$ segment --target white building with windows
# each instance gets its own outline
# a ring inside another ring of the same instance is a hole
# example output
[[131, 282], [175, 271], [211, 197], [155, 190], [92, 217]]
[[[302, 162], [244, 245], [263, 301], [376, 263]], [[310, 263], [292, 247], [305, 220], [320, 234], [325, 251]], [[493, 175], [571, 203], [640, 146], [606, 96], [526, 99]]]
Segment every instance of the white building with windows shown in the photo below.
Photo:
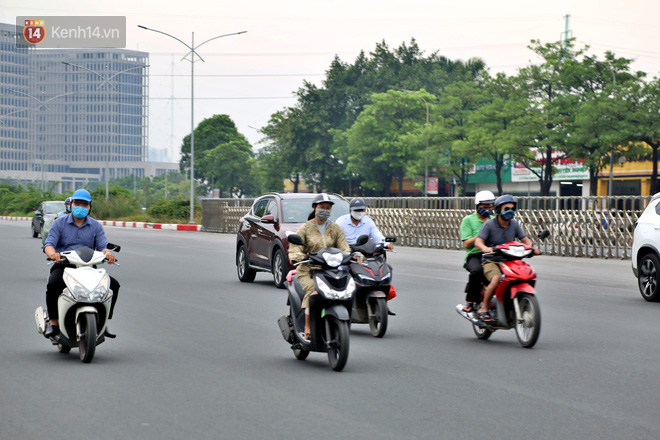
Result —
[[148, 162], [148, 53], [121, 49], [17, 49], [15, 42], [16, 25], [0, 24], [0, 181], [31, 183], [47, 189], [54, 185], [56, 192], [79, 189], [91, 182], [134, 175], [138, 178], [161, 174], [178, 169], [178, 163]]

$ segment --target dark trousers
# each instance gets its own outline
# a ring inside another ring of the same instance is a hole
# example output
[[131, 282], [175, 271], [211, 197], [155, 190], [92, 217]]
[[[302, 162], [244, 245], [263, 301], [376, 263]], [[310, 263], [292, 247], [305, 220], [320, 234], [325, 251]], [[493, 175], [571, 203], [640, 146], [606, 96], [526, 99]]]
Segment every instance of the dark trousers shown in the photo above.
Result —
[[[58, 319], [58, 310], [57, 305], [58, 297], [67, 286], [63, 280], [63, 274], [65, 266], [56, 262], [51, 268], [50, 275], [47, 284], [46, 297], [46, 301], [49, 319]], [[109, 317], [108, 319], [112, 319], [114, 307], [118, 296], [118, 291], [120, 286], [116, 279], [110, 276], [110, 287], [114, 293], [111, 302], [111, 307]]]
[[481, 289], [484, 279], [483, 271], [481, 261], [482, 253], [469, 255], [467, 262], [464, 264], [464, 268], [469, 272], [469, 279], [466, 288], [466, 302], [481, 302]]

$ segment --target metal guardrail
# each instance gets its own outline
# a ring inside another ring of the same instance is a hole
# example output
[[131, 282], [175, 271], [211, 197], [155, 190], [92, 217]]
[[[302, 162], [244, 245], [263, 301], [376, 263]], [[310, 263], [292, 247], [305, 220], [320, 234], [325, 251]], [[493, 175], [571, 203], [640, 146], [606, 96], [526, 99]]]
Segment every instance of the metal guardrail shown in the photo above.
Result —
[[[531, 239], [543, 230], [550, 230], [551, 236], [539, 244], [543, 252], [550, 255], [597, 258], [630, 258], [634, 225], [651, 197], [622, 196], [618, 197], [517, 197], [518, 207], [516, 218]], [[474, 212], [474, 199], [470, 197], [455, 198], [364, 198], [369, 207], [368, 212], [385, 235], [397, 237], [398, 245], [444, 249], [463, 249], [459, 231], [463, 217]], [[254, 199], [202, 199], [202, 232], [237, 233], [239, 219], [247, 213]], [[615, 207], [611, 209], [600, 209], [603, 207]]]

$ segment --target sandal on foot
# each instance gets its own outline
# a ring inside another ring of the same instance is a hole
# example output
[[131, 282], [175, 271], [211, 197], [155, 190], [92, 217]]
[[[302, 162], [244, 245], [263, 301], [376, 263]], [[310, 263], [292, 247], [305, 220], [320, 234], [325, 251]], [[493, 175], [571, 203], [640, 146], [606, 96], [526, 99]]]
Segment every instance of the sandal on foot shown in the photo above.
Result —
[[467, 302], [466, 305], [463, 306], [462, 311], [466, 313], [471, 313], [475, 311], [475, 303], [473, 302]]
[[477, 315], [479, 320], [484, 323], [487, 324], [494, 324], [496, 321], [492, 319], [492, 318], [488, 312], [478, 312]]

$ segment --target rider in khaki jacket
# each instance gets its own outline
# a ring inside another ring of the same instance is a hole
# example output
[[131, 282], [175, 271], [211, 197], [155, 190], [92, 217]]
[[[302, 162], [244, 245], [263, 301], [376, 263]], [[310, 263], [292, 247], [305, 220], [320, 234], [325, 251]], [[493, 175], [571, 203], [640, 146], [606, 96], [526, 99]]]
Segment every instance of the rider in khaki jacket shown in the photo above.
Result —
[[[334, 203], [327, 194], [321, 194], [313, 200], [314, 217], [299, 228], [297, 232], [307, 246], [291, 244], [288, 252], [290, 261], [297, 262], [305, 260], [308, 252], [317, 252], [324, 248], [331, 247], [337, 248], [344, 252], [350, 253], [351, 251], [341, 227], [332, 221], [328, 221], [332, 207]], [[297, 265], [296, 273], [301, 284], [306, 293], [301, 306], [306, 310], [305, 337], [310, 338], [308, 307], [309, 303], [309, 297], [315, 290], [315, 284], [311, 277], [309, 263]]]

